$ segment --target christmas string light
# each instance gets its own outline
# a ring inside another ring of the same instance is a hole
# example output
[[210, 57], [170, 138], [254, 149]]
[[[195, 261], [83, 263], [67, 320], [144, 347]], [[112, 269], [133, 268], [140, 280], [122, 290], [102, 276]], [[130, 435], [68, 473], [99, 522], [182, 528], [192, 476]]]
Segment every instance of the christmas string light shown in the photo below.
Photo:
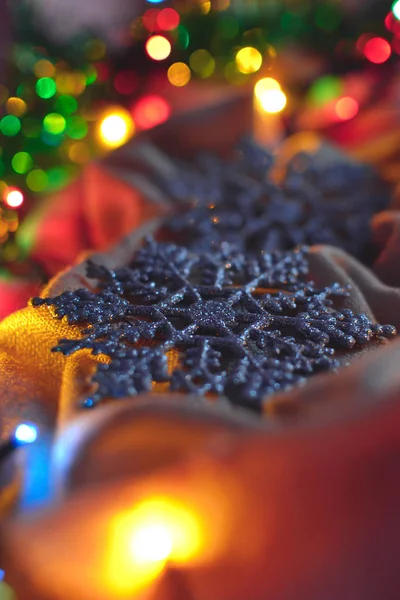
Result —
[[[86, 35], [67, 47], [57, 47], [30, 26], [32, 19], [23, 18], [17, 10], [15, 25], [19, 41], [13, 48], [13, 70], [9, 86], [0, 85], [0, 195], [2, 202], [0, 213], [0, 264], [6, 264], [23, 250], [24, 240], [16, 234], [20, 221], [34, 205], [36, 196], [51, 193], [68, 184], [91, 159], [124, 144], [138, 131], [156, 126], [168, 118], [173, 110], [161, 91], [146, 87], [155, 75], [162, 85], [182, 90], [194, 80], [223, 79], [230, 85], [256, 84], [288, 41], [308, 46], [344, 67], [340, 47], [345, 39], [353, 65], [378, 67], [391, 61], [393, 55], [400, 52], [400, 0], [393, 3], [390, 11], [378, 1], [354, 18], [332, 1], [296, 4], [283, 0], [278, 5], [263, 2], [250, 5], [238, 0], [199, 0], [189, 5], [173, 0], [166, 6], [163, 1], [149, 0], [142, 14], [126, 25], [124, 35], [124, 50], [121, 60], [115, 58], [102, 40]], [[310, 94], [321, 103], [336, 99], [336, 115], [341, 121], [350, 118], [360, 109], [340, 95], [340, 78], [328, 80], [326, 75], [311, 86]], [[263, 92], [261, 104], [266, 112], [278, 112], [286, 109], [288, 91], [279, 88]]]
[[13, 435], [7, 440], [0, 445], [0, 461], [11, 455], [16, 449], [22, 446], [27, 445], [34, 443], [37, 439], [38, 435], [38, 430], [33, 424], [23, 423], [18, 425]]

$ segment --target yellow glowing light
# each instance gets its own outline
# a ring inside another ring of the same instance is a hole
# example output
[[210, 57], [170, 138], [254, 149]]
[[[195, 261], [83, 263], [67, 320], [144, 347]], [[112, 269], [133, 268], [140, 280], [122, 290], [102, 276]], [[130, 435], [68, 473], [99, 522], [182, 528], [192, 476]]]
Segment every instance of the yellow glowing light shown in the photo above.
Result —
[[242, 73], [246, 74], [250, 74], [255, 72], [259, 70], [262, 64], [262, 56], [260, 52], [256, 49], [252, 47], [245, 47], [240, 50], [236, 55], [236, 63], [238, 70]]
[[271, 89], [261, 95], [258, 99], [261, 106], [264, 111], [268, 113], [278, 113], [282, 111], [285, 107], [287, 103], [287, 98], [285, 94], [282, 90], [278, 89]]
[[130, 544], [130, 549], [132, 560], [138, 564], [150, 562], [157, 562], [167, 560], [173, 549], [173, 541], [168, 526], [158, 523], [149, 523], [137, 528], [133, 533]]
[[119, 107], [114, 111], [109, 111], [102, 119], [99, 124], [99, 136], [103, 144], [111, 148], [115, 148], [124, 144], [134, 133], [134, 125], [132, 117], [129, 112]]
[[35, 63], [34, 67], [34, 71], [35, 75], [39, 78], [45, 77], [49, 77], [50, 78], [54, 76], [55, 72], [55, 68], [53, 64], [49, 61], [45, 59], [40, 59]]
[[166, 59], [170, 55], [171, 51], [171, 44], [168, 39], [161, 35], [154, 35], [148, 39], [146, 45], [146, 49], [148, 54], [153, 60], [160, 61]]
[[27, 109], [27, 105], [25, 101], [17, 97], [10, 97], [6, 102], [6, 107], [8, 114], [10, 114], [19, 117], [24, 115]]
[[266, 77], [259, 80], [255, 85], [254, 92], [257, 98], [261, 100], [265, 94], [272, 90], [281, 90], [281, 87], [278, 81], [270, 77]]
[[204, 543], [201, 524], [198, 518], [186, 505], [165, 497], [155, 497], [142, 502], [130, 511], [118, 516], [111, 525], [109, 551], [105, 570], [106, 584], [110, 590], [118, 594], [132, 594], [141, 590], [152, 583], [162, 572], [167, 562], [177, 564], [183, 564], [198, 554]]
[[169, 82], [173, 85], [177, 87], [182, 87], [186, 85], [190, 81], [191, 77], [191, 72], [189, 67], [185, 63], [181, 62], [177, 62], [170, 66], [167, 74]]
[[210, 12], [211, 6], [211, 1], [209, 0], [201, 0], [199, 5], [200, 11], [201, 13], [206, 15], [207, 14]]

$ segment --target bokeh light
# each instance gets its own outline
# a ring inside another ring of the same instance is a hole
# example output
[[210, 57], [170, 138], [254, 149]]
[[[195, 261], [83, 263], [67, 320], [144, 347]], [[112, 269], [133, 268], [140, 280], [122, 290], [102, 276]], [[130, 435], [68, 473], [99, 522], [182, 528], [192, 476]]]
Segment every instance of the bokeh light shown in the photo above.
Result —
[[363, 51], [367, 59], [371, 62], [377, 64], [381, 64], [387, 61], [391, 54], [391, 47], [388, 41], [383, 38], [379, 37], [373, 37], [367, 41], [364, 45]]
[[339, 119], [344, 121], [351, 119], [356, 116], [359, 110], [359, 106], [357, 101], [353, 98], [347, 96], [342, 98], [336, 103], [335, 110], [336, 114]]
[[56, 88], [59, 93], [68, 95], [77, 96], [81, 94], [85, 91], [86, 87], [86, 74], [79, 72], [75, 72], [71, 73], [61, 73], [56, 76]]
[[15, 188], [8, 188], [4, 195], [4, 202], [8, 207], [13, 208], [19, 208], [24, 203], [24, 198], [23, 194], [19, 189]]
[[34, 71], [35, 75], [39, 78], [43, 78], [47, 77], [50, 78], [54, 76], [55, 72], [55, 68], [53, 64], [48, 60], [44, 59], [40, 59], [35, 63], [34, 67]]
[[66, 127], [66, 121], [64, 117], [58, 113], [50, 113], [43, 119], [43, 125], [45, 130], [50, 133], [56, 135], [63, 133]]
[[108, 545], [109, 553], [105, 575], [107, 588], [117, 594], [133, 594], [142, 590], [158, 577], [163, 570], [167, 561], [176, 564], [183, 564], [199, 554], [204, 543], [202, 525], [197, 516], [186, 505], [165, 497], [155, 497], [142, 502], [130, 511], [117, 516], [111, 524], [110, 531], [110, 537]]
[[68, 95], [60, 95], [57, 99], [55, 105], [56, 110], [61, 113], [68, 116], [72, 114], [77, 111], [78, 107], [78, 103], [76, 99], [72, 96]]
[[400, 0], [396, 0], [393, 4], [392, 7], [392, 11], [396, 19], [400, 20]]
[[236, 55], [236, 64], [239, 71], [244, 74], [250, 74], [255, 72], [259, 70], [262, 64], [262, 55], [256, 48], [252, 47], [245, 47], [240, 50]]
[[177, 87], [182, 87], [188, 84], [191, 78], [191, 72], [189, 67], [185, 63], [181, 62], [176, 62], [169, 67], [167, 75], [169, 82], [173, 85]]
[[14, 435], [15, 440], [20, 443], [25, 444], [29, 444], [35, 442], [38, 436], [37, 428], [33, 425], [27, 424], [19, 424], [16, 429]]
[[44, 99], [49, 99], [55, 95], [57, 89], [56, 84], [54, 80], [48, 77], [44, 77], [39, 79], [36, 83], [36, 92], [38, 96]]
[[210, 53], [205, 49], [198, 49], [191, 54], [189, 61], [191, 69], [199, 76], [202, 78], [207, 78], [211, 76], [214, 72], [216, 64], [214, 59]]
[[172, 8], [165, 8], [158, 13], [156, 21], [157, 21], [157, 25], [161, 30], [170, 31], [176, 29], [178, 26], [180, 21], [180, 17], [178, 12]]
[[170, 107], [167, 101], [160, 96], [154, 95], [149, 95], [139, 100], [132, 109], [133, 118], [137, 126], [141, 129], [149, 129], [167, 120], [170, 115]]
[[21, 122], [16, 116], [12, 115], [7, 115], [1, 119], [0, 124], [0, 130], [5, 136], [12, 137], [18, 134], [21, 128]]
[[46, 174], [43, 170], [39, 169], [33, 169], [27, 176], [26, 181], [28, 188], [34, 192], [40, 192], [46, 189], [48, 182], [48, 178]]
[[331, 75], [327, 75], [321, 77], [314, 82], [311, 87], [308, 94], [308, 98], [310, 102], [317, 106], [322, 106], [331, 101], [339, 97], [343, 89], [343, 84], [339, 77]]
[[31, 168], [33, 164], [33, 160], [30, 154], [26, 152], [22, 151], [15, 154], [12, 159], [12, 167], [14, 171], [20, 174], [24, 174], [28, 172]]
[[135, 129], [133, 119], [129, 112], [120, 107], [114, 109], [110, 109], [104, 117], [100, 121], [98, 131], [100, 140], [104, 146], [111, 148], [115, 148], [124, 144], [134, 133]]
[[268, 113], [277, 113], [282, 111], [285, 107], [287, 103], [287, 98], [278, 81], [272, 78], [268, 77], [262, 79], [257, 82], [254, 88], [254, 93], [262, 110]]
[[27, 105], [25, 101], [20, 98], [16, 97], [10, 97], [6, 102], [6, 108], [8, 113], [15, 116], [19, 117], [24, 115], [27, 110]]
[[150, 32], [155, 32], [158, 28], [157, 19], [158, 15], [160, 12], [160, 10], [155, 8], [151, 8], [146, 11], [143, 16], [142, 19], [143, 26]]
[[71, 179], [71, 174], [69, 168], [66, 166], [61, 166], [59, 167], [54, 167], [48, 170], [47, 173], [48, 183], [47, 188], [50, 190], [55, 190], [66, 185]]
[[76, 142], [69, 147], [68, 151], [68, 155], [71, 161], [77, 164], [86, 164], [90, 159], [90, 151], [87, 145], [83, 142]]
[[83, 139], [88, 133], [88, 125], [86, 121], [83, 117], [77, 115], [67, 118], [66, 123], [66, 134], [71, 138], [77, 140]]
[[171, 51], [171, 43], [164, 36], [160, 35], [155, 35], [150, 37], [146, 43], [146, 50], [148, 54], [153, 60], [160, 61], [166, 59], [170, 55]]
[[137, 74], [132, 70], [125, 70], [121, 71], [115, 75], [113, 84], [115, 89], [119, 94], [124, 95], [131, 95], [136, 89], [138, 85]]
[[256, 83], [254, 88], [254, 92], [257, 98], [261, 99], [266, 92], [273, 90], [280, 90], [281, 87], [278, 81], [271, 77], [267, 77], [261, 79]]

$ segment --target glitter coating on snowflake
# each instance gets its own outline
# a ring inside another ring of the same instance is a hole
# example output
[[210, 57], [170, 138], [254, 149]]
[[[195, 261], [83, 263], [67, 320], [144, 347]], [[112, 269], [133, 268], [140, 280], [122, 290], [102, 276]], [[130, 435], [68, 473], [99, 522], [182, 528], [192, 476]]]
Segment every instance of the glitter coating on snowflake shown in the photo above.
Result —
[[388, 190], [369, 167], [341, 158], [323, 160], [318, 152], [315, 156], [303, 154], [296, 155], [287, 166], [284, 178], [279, 185], [273, 182], [270, 172], [273, 162], [273, 156], [249, 140], [241, 144], [235, 160], [225, 161], [213, 156], [199, 156], [196, 165], [178, 165], [178, 175], [170, 179], [159, 176], [159, 184], [174, 202], [185, 204], [191, 198], [191, 207], [187, 210], [182, 209], [167, 225], [172, 240], [194, 250], [206, 250], [226, 240], [242, 252], [289, 250], [299, 245], [328, 244], [343, 248], [366, 264], [371, 264], [378, 250], [373, 245], [370, 224], [371, 217], [388, 206], [390, 198]]
[[[314, 373], [336, 368], [335, 348], [350, 348], [357, 344], [366, 344], [374, 338], [395, 336], [394, 327], [374, 324], [365, 315], [335, 308], [335, 304], [348, 295], [348, 290], [334, 284], [319, 290], [308, 278], [307, 248], [283, 252], [244, 254], [225, 242], [213, 251], [195, 253], [181, 246], [147, 239], [129, 266], [113, 270], [89, 262], [88, 275], [100, 281], [97, 293], [85, 289], [64, 292], [56, 298], [33, 299], [33, 306], [51, 305], [57, 318], [66, 318], [69, 323], [83, 325], [83, 338], [78, 340], [62, 339], [54, 350], [68, 355], [84, 348], [90, 349], [94, 355], [105, 354], [110, 358], [109, 364], [99, 364], [93, 380], [97, 388], [86, 406], [92, 406], [104, 399], [131, 396], [152, 390], [154, 383], [168, 383], [168, 390], [227, 397], [234, 404], [258, 410], [271, 394], [299, 384]], [[168, 368], [168, 356], [173, 351], [178, 358], [172, 370]]]

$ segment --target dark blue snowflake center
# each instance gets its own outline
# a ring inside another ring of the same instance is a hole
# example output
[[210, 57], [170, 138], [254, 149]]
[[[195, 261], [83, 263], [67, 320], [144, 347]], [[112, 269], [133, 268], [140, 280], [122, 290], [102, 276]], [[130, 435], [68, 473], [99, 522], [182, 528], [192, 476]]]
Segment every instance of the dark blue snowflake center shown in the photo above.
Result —
[[129, 266], [111, 270], [93, 263], [88, 264], [88, 276], [99, 281], [97, 292], [81, 289], [73, 292], [67, 291], [54, 298], [34, 298], [33, 305], [52, 305], [56, 317], [82, 326], [82, 339], [62, 339], [54, 350], [69, 355], [87, 347], [94, 355], [105, 354], [111, 359], [108, 364], [99, 364], [93, 379], [95, 391], [85, 406], [92, 406], [104, 399], [131, 396], [154, 389], [155, 383], [166, 383], [168, 390], [227, 397], [232, 403], [259, 410], [273, 393], [300, 383], [314, 373], [336, 368], [335, 348], [350, 348], [357, 344], [365, 344], [374, 338], [395, 336], [395, 328], [372, 323], [364, 314], [355, 314], [347, 309], [339, 310], [338, 305], [348, 294], [348, 290], [335, 283], [320, 290], [308, 279], [307, 249], [245, 255], [225, 242], [208, 252], [195, 253], [176, 245], [147, 239]]

